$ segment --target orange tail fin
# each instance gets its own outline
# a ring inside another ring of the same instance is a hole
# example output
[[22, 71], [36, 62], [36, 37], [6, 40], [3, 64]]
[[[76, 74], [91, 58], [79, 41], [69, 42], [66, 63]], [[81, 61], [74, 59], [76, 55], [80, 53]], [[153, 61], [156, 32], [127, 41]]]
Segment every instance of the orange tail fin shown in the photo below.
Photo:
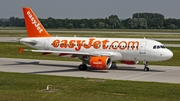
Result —
[[48, 33], [43, 26], [34, 13], [31, 8], [27, 7], [23, 7], [24, 18], [25, 20], [26, 28], [28, 36], [29, 37], [50, 37], [52, 36], [48, 34]]

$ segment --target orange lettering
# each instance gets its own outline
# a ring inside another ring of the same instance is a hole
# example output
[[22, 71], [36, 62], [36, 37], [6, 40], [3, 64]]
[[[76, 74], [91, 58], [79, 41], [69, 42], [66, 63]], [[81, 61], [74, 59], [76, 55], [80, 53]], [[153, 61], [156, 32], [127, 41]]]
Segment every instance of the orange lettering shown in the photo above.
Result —
[[96, 49], [99, 49], [101, 44], [101, 42], [100, 41], [96, 41], [93, 43], [93, 47]]
[[[125, 50], [123, 49], [127, 48], [127, 42], [125, 41], [121, 41], [118, 46], [119, 46], [120, 50]], [[121, 46], [122, 44], [122, 48]], [[124, 44], [123, 45], [123, 43], [124, 43]]]
[[60, 46], [62, 48], [67, 48], [67, 40], [62, 40]]
[[59, 46], [60, 40], [57, 39], [56, 41], [55, 39], [51, 45], [53, 45], [54, 48], [57, 48]]
[[[120, 50], [125, 50], [125, 49], [129, 50], [131, 48], [133, 50], [135, 50], [135, 47], [137, 51], [138, 50], [139, 42], [137, 41], [114, 41], [111, 43], [110, 44], [108, 39], [100, 41], [99, 40], [95, 40], [95, 38], [90, 38], [88, 43], [87, 45], [86, 40], [61, 40], [61, 41], [57, 39], [53, 41], [51, 45], [55, 48], [59, 47], [60, 45], [60, 48], [75, 48], [76, 52], [77, 51], [81, 50], [82, 47], [86, 49], [88, 49], [92, 47], [95, 49], [100, 49], [98, 48], [107, 49], [107, 48], [111, 49], [111, 48], [115, 50], [118, 49], [118, 46]], [[75, 46], [74, 43], [75, 44], [77, 44], [76, 48]]]
[[69, 43], [69, 48], [74, 48], [74, 44], [75, 40], [70, 40]]
[[[133, 42], [135, 41], [129, 41], [128, 44], [129, 47], [127, 48], [130, 49], [128, 48], [132, 46], [132, 49], [133, 51], [136, 46], [134, 45], [137, 44], [137, 46], [139, 46], [139, 42], [137, 41]], [[137, 48], [136, 50], [138, 50], [138, 47]]]
[[107, 39], [102, 41], [102, 45], [103, 49], [107, 49], [109, 47], [105, 45], [109, 42]]
[[[86, 41], [84, 40], [77, 40], [77, 47], [74, 49], [77, 51], [79, 51], [83, 45], [83, 43]], [[81, 43], [81, 41], [82, 41], [82, 42]]]
[[[116, 50], [118, 48], [117, 45], [114, 45], [114, 43], [118, 43], [118, 41], [114, 41], [114, 42], [112, 42], [111, 46], [112, 46], [112, 49]], [[116, 46], [116, 47], [115, 47]]]
[[90, 38], [89, 41], [89, 43], [84, 45], [84, 48], [89, 49], [93, 44], [93, 42], [94, 38]]

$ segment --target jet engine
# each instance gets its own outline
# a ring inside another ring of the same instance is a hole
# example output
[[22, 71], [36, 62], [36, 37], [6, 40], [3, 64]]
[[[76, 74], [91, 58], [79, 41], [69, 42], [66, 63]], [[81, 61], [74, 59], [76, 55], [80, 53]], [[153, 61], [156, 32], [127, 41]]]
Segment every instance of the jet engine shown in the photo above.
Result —
[[112, 62], [111, 58], [110, 58], [106, 56], [92, 56], [89, 61], [89, 65], [90, 64], [92, 68], [101, 69], [101, 70], [108, 69], [111, 67], [112, 63]]

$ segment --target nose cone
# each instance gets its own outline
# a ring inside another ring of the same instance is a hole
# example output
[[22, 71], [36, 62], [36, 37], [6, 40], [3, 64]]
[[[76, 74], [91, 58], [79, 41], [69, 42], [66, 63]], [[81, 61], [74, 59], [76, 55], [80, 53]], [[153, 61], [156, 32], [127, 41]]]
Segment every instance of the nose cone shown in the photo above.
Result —
[[167, 49], [165, 54], [163, 54], [164, 59], [167, 60], [172, 58], [173, 57], [173, 53], [168, 49]]

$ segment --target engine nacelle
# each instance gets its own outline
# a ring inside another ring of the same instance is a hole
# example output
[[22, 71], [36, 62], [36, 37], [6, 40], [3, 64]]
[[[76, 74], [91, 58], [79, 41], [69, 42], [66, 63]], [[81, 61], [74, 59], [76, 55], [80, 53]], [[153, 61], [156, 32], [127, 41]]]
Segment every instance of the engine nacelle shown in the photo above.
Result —
[[104, 56], [92, 56], [89, 61], [89, 65], [90, 64], [92, 68], [100, 69], [104, 70], [105, 69], [109, 69], [111, 67], [112, 63], [112, 62], [111, 58]]
[[121, 63], [130, 65], [134, 65], [138, 63], [138, 61], [121, 61]]

